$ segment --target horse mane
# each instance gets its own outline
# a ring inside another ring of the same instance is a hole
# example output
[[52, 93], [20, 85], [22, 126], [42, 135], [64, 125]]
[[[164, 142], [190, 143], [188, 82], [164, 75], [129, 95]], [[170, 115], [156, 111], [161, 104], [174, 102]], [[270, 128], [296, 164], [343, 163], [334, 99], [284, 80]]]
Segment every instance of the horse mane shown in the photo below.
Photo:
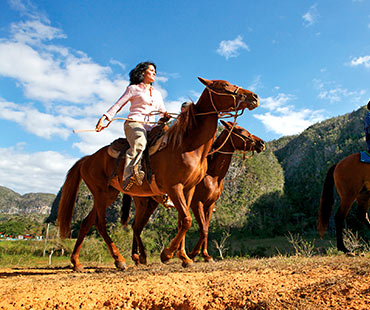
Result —
[[184, 111], [179, 114], [176, 120], [173, 125], [169, 128], [167, 132], [168, 136], [168, 144], [171, 144], [173, 149], [178, 148], [183, 142], [183, 138], [187, 136], [188, 132], [193, 129], [196, 125], [195, 110], [195, 105], [193, 101], [192, 103], [186, 106]]

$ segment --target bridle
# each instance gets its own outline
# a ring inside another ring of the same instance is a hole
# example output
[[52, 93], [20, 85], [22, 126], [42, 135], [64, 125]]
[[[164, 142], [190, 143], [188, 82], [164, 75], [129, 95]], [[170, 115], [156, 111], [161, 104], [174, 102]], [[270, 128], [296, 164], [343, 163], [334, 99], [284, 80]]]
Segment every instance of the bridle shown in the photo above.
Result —
[[[237, 101], [237, 97], [242, 97], [243, 95], [238, 94], [240, 87], [236, 86], [234, 91], [233, 92], [226, 90], [226, 94], [225, 92], [219, 92], [211, 88], [207, 85], [206, 86], [206, 87], [208, 91], [211, 103], [214, 110], [215, 111], [206, 112], [202, 113], [198, 113], [195, 115], [204, 115], [215, 114], [215, 113], [219, 115], [219, 118], [234, 117], [235, 119], [239, 116], [241, 116], [244, 112], [244, 107], [241, 111], [239, 115], [238, 113], [239, 107], [241, 103], [241, 100]], [[214, 103], [212, 94], [214, 94], [224, 96], [232, 96], [234, 101], [234, 106], [233, 111], [236, 113], [234, 114], [231, 112], [222, 112], [217, 110], [217, 108]]]
[[[215, 153], [216, 152], [227, 155], [233, 155], [234, 153], [234, 151], [240, 151], [243, 155], [243, 162], [246, 158], [246, 154], [248, 151], [246, 150], [248, 141], [251, 142], [252, 147], [256, 145], [256, 141], [249, 137], [244, 135], [240, 134], [234, 132], [233, 129], [234, 128], [230, 129], [225, 128], [229, 133], [227, 137], [223, 143], [222, 143], [221, 147], [225, 145], [226, 142], [232, 134], [236, 136], [243, 141], [244, 145], [243, 150], [238, 150], [233, 141], [233, 139], [230, 139], [230, 141], [234, 150], [233, 152], [220, 151], [221, 148], [220, 147], [216, 150], [209, 153], [208, 155], [211, 155]], [[254, 151], [252, 151], [252, 156], [254, 153]]]
[[[229, 131], [227, 138], [225, 140], [218, 149], [212, 151], [207, 154], [211, 155], [220, 150], [225, 144], [233, 132], [233, 128], [234, 129], [236, 125], [236, 121], [237, 117], [242, 115], [244, 112], [245, 108], [242, 109], [240, 113], [238, 113], [239, 109], [239, 107], [242, 101], [241, 100], [237, 100], [237, 97], [242, 97], [242, 95], [238, 94], [240, 87], [236, 86], [234, 91], [230, 91], [226, 90], [226, 93], [222, 92], [219, 92], [211, 88], [207, 85], [206, 86], [206, 87], [208, 91], [211, 103], [214, 110], [214, 111], [207, 112], [203, 113], [198, 113], [195, 115], [206, 115], [213, 114], [215, 113], [219, 115], [218, 118], [222, 118], [233, 117], [234, 119], [232, 127]], [[225, 96], [232, 96], [234, 101], [234, 107], [233, 111], [235, 112], [234, 114], [231, 112], [222, 112], [218, 111], [214, 103], [213, 98], [213, 94]]]

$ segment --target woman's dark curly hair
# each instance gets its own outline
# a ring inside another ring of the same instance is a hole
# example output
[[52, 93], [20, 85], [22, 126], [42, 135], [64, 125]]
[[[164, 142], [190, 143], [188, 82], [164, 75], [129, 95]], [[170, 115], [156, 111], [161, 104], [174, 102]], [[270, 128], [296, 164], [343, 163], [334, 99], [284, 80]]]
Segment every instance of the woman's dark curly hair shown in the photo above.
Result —
[[144, 73], [148, 68], [151, 64], [156, 70], [156, 65], [152, 62], [140, 62], [135, 68], [131, 70], [129, 74], [130, 80], [130, 85], [136, 85], [141, 83], [144, 79]]

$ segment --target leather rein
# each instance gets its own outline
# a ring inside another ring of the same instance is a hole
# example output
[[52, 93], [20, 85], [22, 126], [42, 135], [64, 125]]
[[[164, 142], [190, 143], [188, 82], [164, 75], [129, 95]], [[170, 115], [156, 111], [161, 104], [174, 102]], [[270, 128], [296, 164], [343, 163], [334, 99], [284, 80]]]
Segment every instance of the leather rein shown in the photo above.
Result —
[[[217, 113], [219, 118], [233, 117], [234, 119], [232, 127], [229, 131], [228, 135], [224, 142], [215, 150], [209, 152], [207, 156], [215, 153], [220, 151], [221, 148], [225, 145], [227, 141], [230, 137], [236, 125], [236, 118], [244, 113], [244, 108], [242, 109], [240, 114], [238, 114], [238, 109], [240, 105], [241, 101], [237, 102], [237, 101], [236, 97], [240, 94], [238, 94], [240, 87], [236, 87], [234, 91], [232, 92], [224, 93], [218, 92], [214, 90], [207, 86], [206, 87], [207, 89], [209, 94], [212, 106], [214, 110], [214, 111], [203, 113], [199, 113], [195, 115], [205, 115]], [[230, 112], [222, 112], [218, 111], [213, 101], [213, 97], [212, 94], [228, 96], [232, 96], [234, 101], [234, 107], [233, 111], [236, 113], [234, 114]], [[246, 140], [245, 142], [245, 148], [246, 146]]]

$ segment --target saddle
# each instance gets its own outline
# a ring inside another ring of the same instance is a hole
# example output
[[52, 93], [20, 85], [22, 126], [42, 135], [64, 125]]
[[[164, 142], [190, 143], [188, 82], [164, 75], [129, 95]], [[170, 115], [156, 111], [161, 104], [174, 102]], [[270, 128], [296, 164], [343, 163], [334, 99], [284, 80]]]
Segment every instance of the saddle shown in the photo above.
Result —
[[[163, 123], [154, 127], [151, 131], [147, 132], [147, 140], [148, 140], [146, 148], [143, 153], [141, 161], [141, 165], [142, 169], [145, 173], [147, 180], [151, 185], [152, 179], [152, 170], [150, 166], [150, 162], [149, 157], [157, 152], [161, 151], [163, 149], [167, 146], [167, 137], [166, 132], [168, 128], [165, 123]], [[117, 159], [114, 169], [108, 183], [109, 185], [111, 181], [117, 174], [117, 171], [122, 159], [130, 147], [128, 142], [126, 138], [118, 138], [112, 142], [108, 148], [107, 153], [112, 157]]]

